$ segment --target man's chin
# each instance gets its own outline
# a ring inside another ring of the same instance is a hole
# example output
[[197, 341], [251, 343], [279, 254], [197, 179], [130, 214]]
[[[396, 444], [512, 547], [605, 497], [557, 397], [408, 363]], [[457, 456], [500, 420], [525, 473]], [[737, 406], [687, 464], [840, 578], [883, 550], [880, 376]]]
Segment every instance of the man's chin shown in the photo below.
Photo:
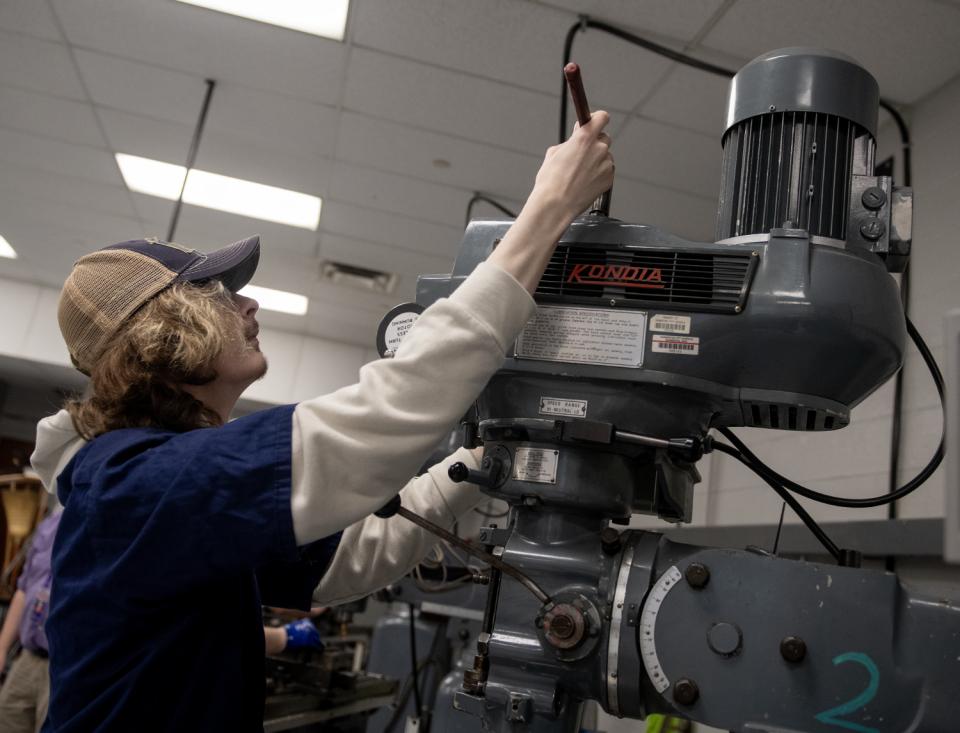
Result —
[[266, 375], [268, 371], [269, 363], [265, 355], [260, 352], [258, 347], [258, 353], [261, 353], [262, 361], [262, 365], [254, 381], [259, 381], [263, 379]]

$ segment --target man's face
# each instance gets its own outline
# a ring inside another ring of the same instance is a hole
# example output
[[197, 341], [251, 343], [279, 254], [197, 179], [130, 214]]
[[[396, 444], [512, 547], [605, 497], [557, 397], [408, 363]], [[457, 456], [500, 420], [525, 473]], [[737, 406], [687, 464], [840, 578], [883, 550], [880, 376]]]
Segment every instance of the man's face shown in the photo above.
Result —
[[267, 360], [261, 352], [258, 339], [259, 327], [255, 317], [259, 304], [253, 299], [233, 292], [232, 299], [242, 319], [246, 346], [242, 353], [221, 356], [214, 365], [218, 375], [217, 380], [227, 384], [248, 386], [265, 375], [267, 368]]

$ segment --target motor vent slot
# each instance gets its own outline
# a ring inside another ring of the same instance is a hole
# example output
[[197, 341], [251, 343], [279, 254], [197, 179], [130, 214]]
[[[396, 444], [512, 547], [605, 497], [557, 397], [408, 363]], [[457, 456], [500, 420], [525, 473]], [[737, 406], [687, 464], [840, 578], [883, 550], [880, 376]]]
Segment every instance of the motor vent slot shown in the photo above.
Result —
[[750, 416], [748, 426], [761, 428], [800, 431], [826, 431], [844, 428], [849, 422], [848, 416], [832, 414], [825, 410], [797, 405], [779, 403], [746, 402], [744, 406], [744, 414]]
[[759, 257], [751, 253], [629, 248], [618, 246], [580, 246], [560, 243], [557, 248], [536, 291], [535, 297], [540, 302], [580, 304], [609, 307], [611, 303], [616, 306], [639, 308], [667, 304], [677, 304], [682, 310], [738, 313], [743, 309]]

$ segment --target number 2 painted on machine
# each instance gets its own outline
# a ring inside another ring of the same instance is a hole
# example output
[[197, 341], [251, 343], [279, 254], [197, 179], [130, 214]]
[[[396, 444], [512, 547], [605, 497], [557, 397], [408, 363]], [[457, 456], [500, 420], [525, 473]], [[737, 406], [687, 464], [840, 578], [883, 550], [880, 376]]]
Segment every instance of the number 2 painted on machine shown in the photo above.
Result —
[[876, 665], [865, 653], [849, 652], [838, 656], [832, 660], [834, 665], [849, 661], [857, 662], [866, 667], [870, 674], [870, 681], [866, 690], [856, 698], [831, 709], [815, 715], [816, 719], [823, 723], [839, 726], [864, 733], [880, 733], [878, 729], [839, 719], [836, 717], [850, 713], [864, 706], [872, 700], [877, 692], [879, 684], [879, 671]]

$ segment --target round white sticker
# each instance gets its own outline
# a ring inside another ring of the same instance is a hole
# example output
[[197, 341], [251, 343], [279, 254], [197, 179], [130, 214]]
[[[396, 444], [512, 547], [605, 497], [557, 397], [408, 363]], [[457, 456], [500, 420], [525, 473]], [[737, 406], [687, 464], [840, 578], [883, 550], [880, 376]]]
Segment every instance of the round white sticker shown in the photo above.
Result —
[[386, 326], [384, 337], [387, 349], [395, 351], [407, 333], [412, 327], [419, 317], [419, 314], [410, 312], [400, 314], [393, 318]]

